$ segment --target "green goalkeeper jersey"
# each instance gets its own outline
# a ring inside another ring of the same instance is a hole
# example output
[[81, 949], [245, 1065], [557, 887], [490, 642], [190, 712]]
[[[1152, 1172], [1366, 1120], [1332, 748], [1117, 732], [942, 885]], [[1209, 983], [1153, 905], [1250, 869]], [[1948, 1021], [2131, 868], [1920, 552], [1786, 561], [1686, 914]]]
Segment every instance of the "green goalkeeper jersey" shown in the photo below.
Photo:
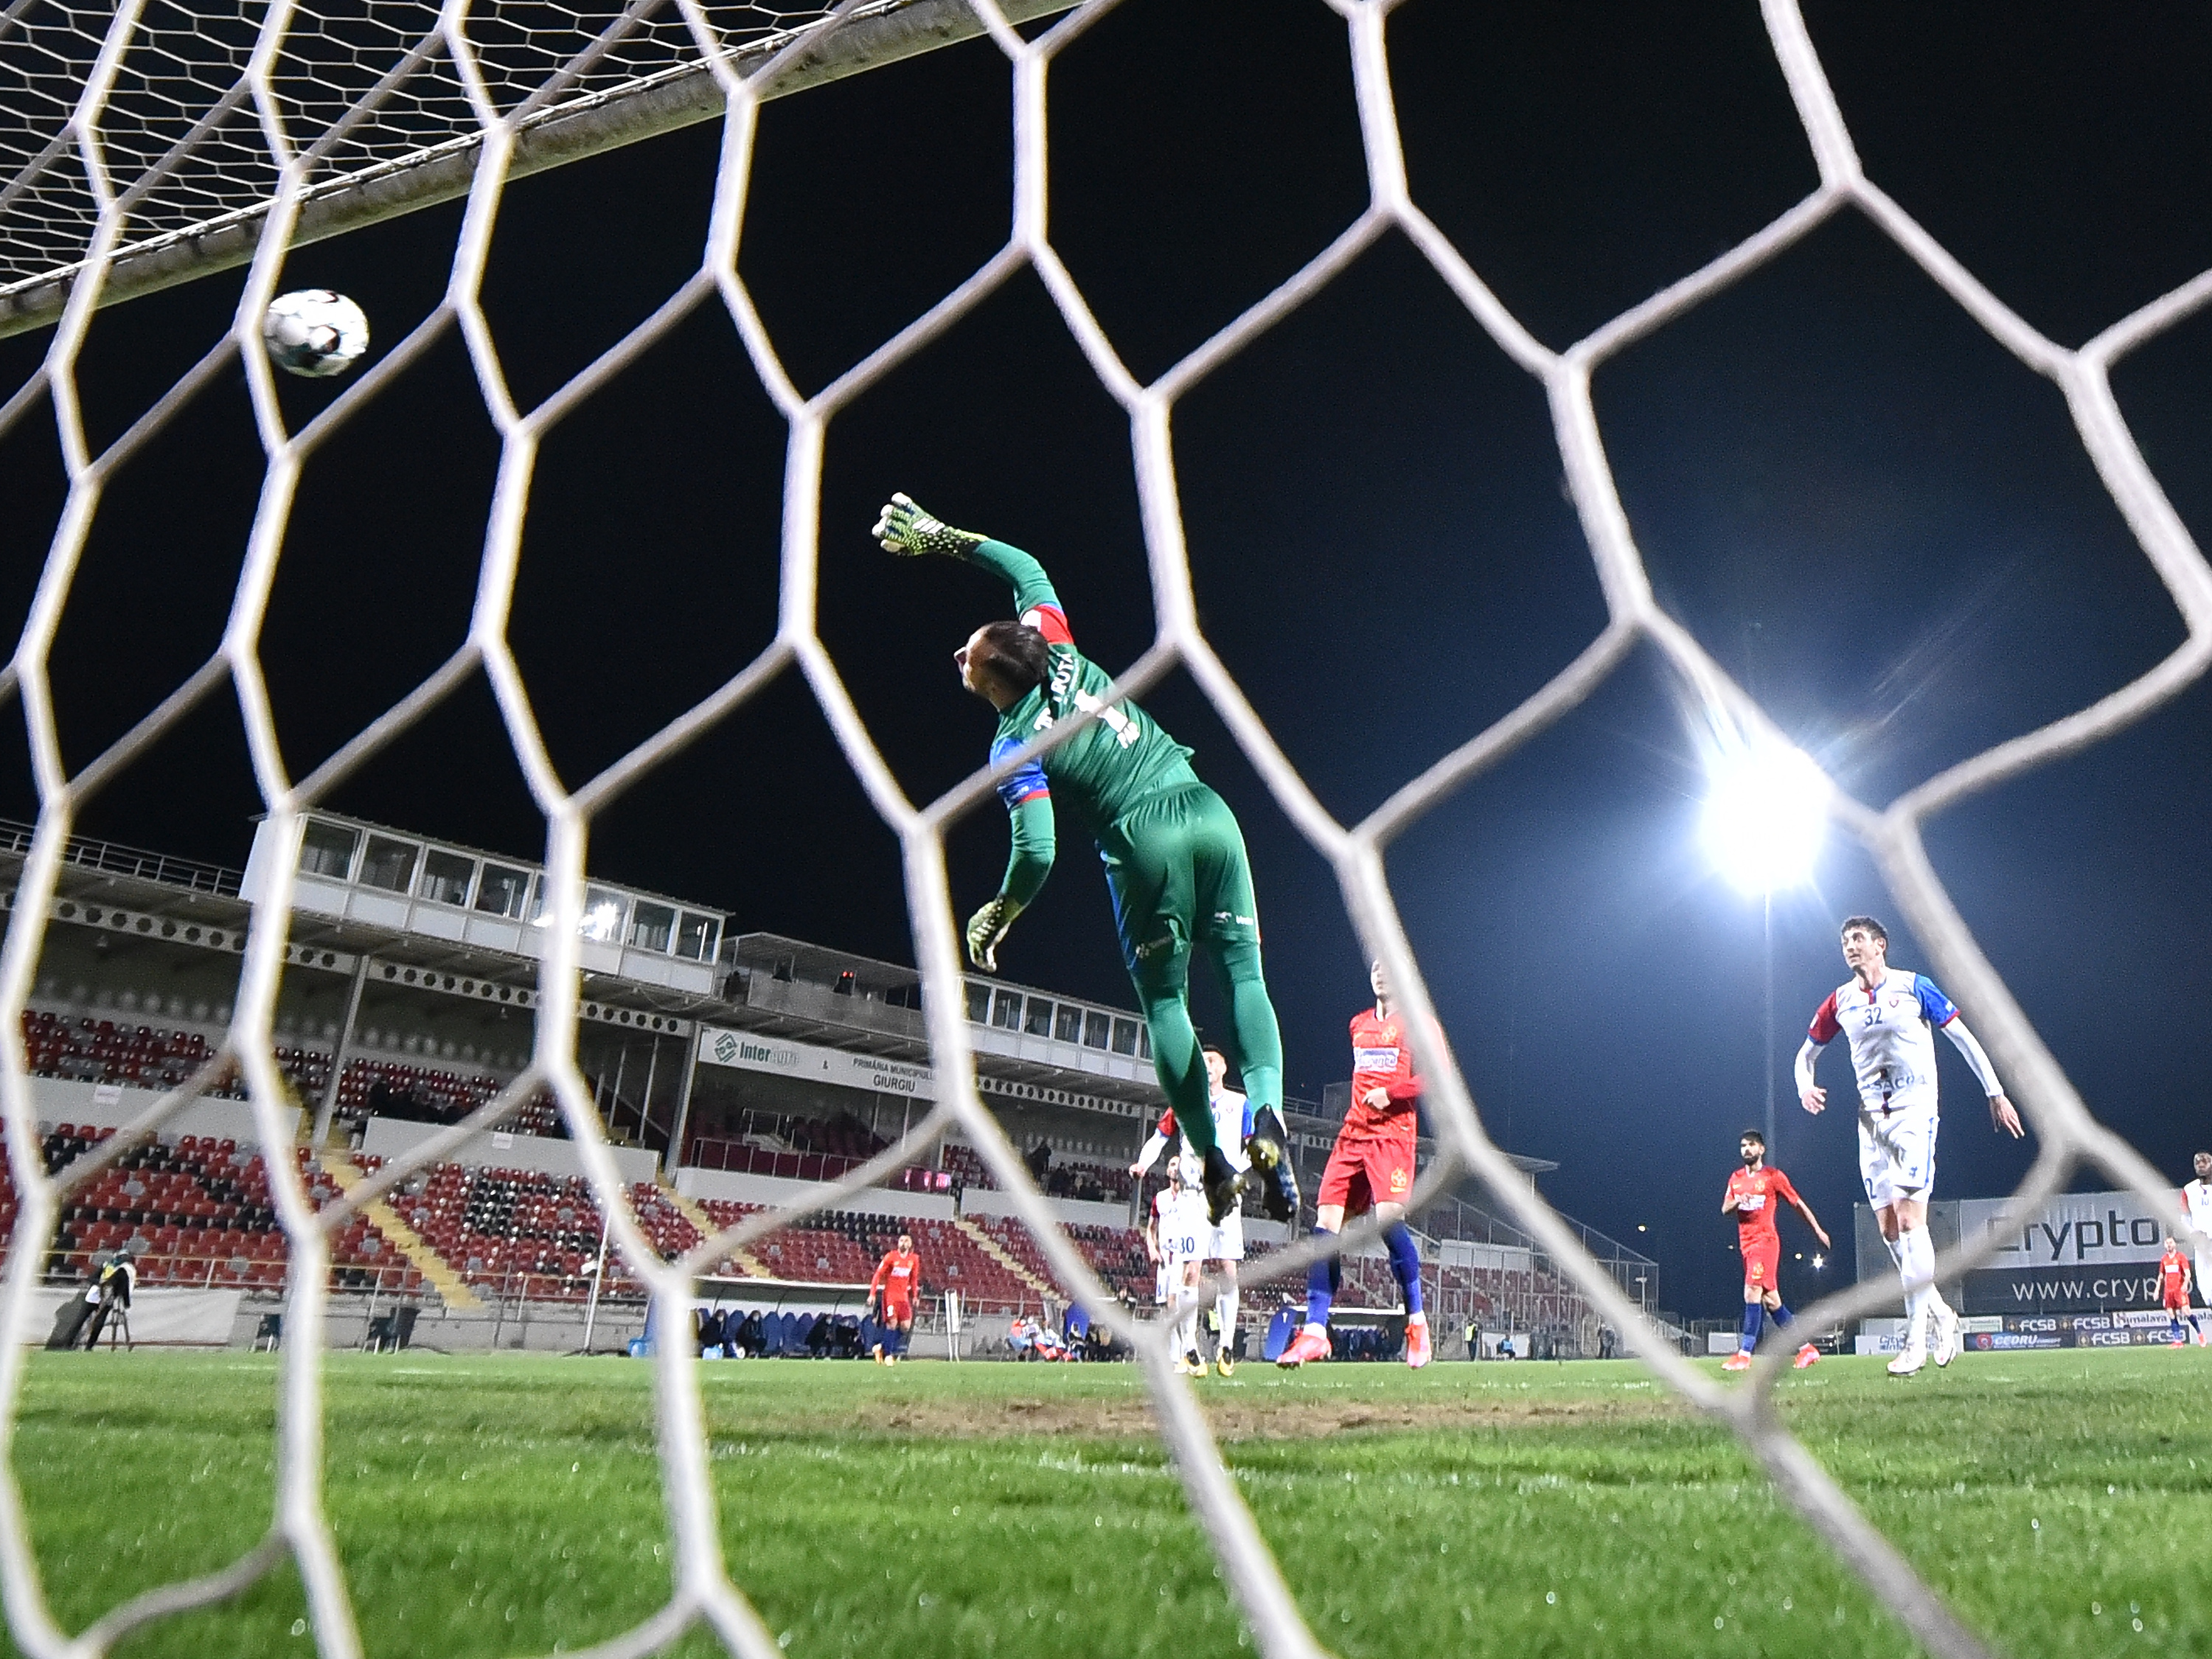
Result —
[[[1050, 866], [1050, 850], [1024, 847], [1042, 814], [1023, 810], [1031, 803], [1051, 802], [1073, 811], [1097, 838], [1139, 803], [1163, 793], [1199, 784], [1185, 749], [1133, 701], [1106, 702], [1112, 678], [1078, 651], [1057, 595], [1042, 567], [1031, 556], [1006, 544], [985, 539], [967, 555], [972, 562], [1001, 576], [1013, 590], [1019, 620], [1039, 631], [1048, 641], [1052, 670], [1046, 682], [1002, 712], [990, 751], [994, 763], [1062, 720], [1094, 712], [1097, 719], [1077, 735], [1002, 778], [997, 787], [1016, 823], [1016, 848], [1005, 890], [1025, 902]], [[1029, 871], [1041, 851], [1042, 867]]]

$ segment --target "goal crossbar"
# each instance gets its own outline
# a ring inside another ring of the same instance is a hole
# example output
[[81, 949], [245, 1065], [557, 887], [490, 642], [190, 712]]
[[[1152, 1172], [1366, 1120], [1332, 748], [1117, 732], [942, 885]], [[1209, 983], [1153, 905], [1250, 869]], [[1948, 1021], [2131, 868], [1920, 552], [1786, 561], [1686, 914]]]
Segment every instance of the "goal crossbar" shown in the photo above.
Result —
[[[976, 37], [985, 29], [968, 0], [908, 0], [732, 47], [724, 60], [742, 78], [781, 53], [786, 57], [757, 88], [763, 100], [777, 98]], [[526, 118], [518, 131], [508, 175], [530, 175], [722, 115], [726, 100], [714, 64], [701, 59], [562, 101]], [[463, 197], [470, 189], [485, 134], [481, 130], [322, 181], [304, 191], [290, 241], [296, 247]], [[252, 261], [270, 205], [267, 198], [196, 224], [124, 246], [113, 255], [101, 287], [101, 307], [142, 296]], [[0, 289], [0, 338], [30, 331], [58, 321], [88, 263], [82, 260]], [[1016, 24], [1066, 12], [1079, 0], [1000, 0], [1000, 10]]]

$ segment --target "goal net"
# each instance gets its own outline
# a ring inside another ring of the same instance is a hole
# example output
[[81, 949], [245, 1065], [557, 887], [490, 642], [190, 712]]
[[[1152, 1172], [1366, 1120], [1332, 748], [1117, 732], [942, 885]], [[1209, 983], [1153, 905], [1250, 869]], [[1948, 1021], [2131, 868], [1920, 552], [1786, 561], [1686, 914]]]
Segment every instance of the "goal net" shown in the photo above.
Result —
[[[954, 823], [994, 801], [991, 772], [922, 803], [901, 791], [816, 629], [814, 606], [824, 432], [842, 409], [1023, 270], [1036, 273], [1104, 391], [1126, 411], [1158, 619], [1153, 643], [1118, 682], [1132, 694], [1187, 671], [1300, 833], [1329, 863], [1364, 945], [1388, 965], [1417, 1034], [1433, 1030], [1431, 1003], [1384, 873], [1384, 849], [1433, 805], [1578, 706], [1639, 646], [1656, 649], [1715, 722], [1754, 742], [1786, 742], [1769, 716], [1657, 600], [1615, 487], [1589, 392], [1593, 371], [1843, 213], [1864, 215], [2012, 355], [2062, 390], [2084, 448], [2187, 624], [2187, 640], [2144, 676], [2091, 706], [1954, 767], [1883, 807], [1833, 795], [1831, 817], [1868, 849], [1938, 969], [1974, 1014], [2043, 1148], [2021, 1197], [2039, 1200], [2091, 1165], [2166, 1210], [2171, 1188], [2087, 1108], [1957, 913], [1923, 848], [1922, 823], [1960, 799], [2112, 735], [2190, 684], [2212, 652], [2212, 577], [2122, 420], [2107, 378], [2113, 362], [2212, 299], [2209, 273], [2069, 349], [2052, 343], [1996, 297], [1867, 176], [1794, 0], [1764, 0], [1765, 24], [1820, 179], [1815, 191], [1762, 230], [1561, 352], [1541, 344], [1500, 301], [1410, 192], [1392, 95], [1385, 0], [1337, 0], [1359, 112], [1370, 200], [1325, 251], [1152, 381], [1127, 368], [1047, 236], [1048, 89], [1055, 56], [1111, 5], [1097, 0], [1039, 29], [1064, 3], [928, 0], [812, 8], [644, 0], [625, 10], [368, 0], [244, 8], [125, 0], [109, 13], [16, 0], [0, 13], [0, 58], [27, 91], [0, 119], [0, 329], [54, 328], [38, 374], [0, 405], [0, 428], [52, 408], [70, 489], [5, 687], [21, 702], [43, 806], [0, 955], [0, 1085], [19, 1207], [5, 1313], [19, 1328], [63, 1204], [137, 1136], [153, 1133], [231, 1060], [244, 1070], [291, 1260], [272, 1530], [223, 1571], [140, 1595], [70, 1638], [50, 1612], [17, 1483], [0, 1481], [0, 1583], [18, 1641], [39, 1656], [106, 1652], [135, 1630], [233, 1595], [289, 1560], [305, 1584], [318, 1649], [336, 1659], [360, 1651], [345, 1571], [325, 1516], [321, 1389], [330, 1238], [369, 1201], [550, 1088], [621, 1255], [665, 1313], [688, 1310], [695, 1277], [781, 1225], [860, 1193], [959, 1132], [1010, 1194], [1059, 1278], [1135, 1351], [1176, 1473], [1258, 1647], [1276, 1659], [1321, 1652], [1167, 1348], [1164, 1326], [1128, 1321], [1062, 1230], [975, 1089], [945, 843]], [[1168, 427], [1177, 401], [1394, 233], [1410, 241], [1499, 349], [1540, 385], [1608, 614], [1604, 629], [1559, 677], [1352, 824], [1325, 810], [1240, 690], [1198, 623]], [[898, 839], [940, 1102], [898, 1145], [802, 1203], [759, 1216], [664, 1261], [637, 1221], [576, 1058], [586, 836], [597, 811], [775, 680], [793, 675], [809, 687], [869, 801]], [[355, 416], [436, 329], [482, 330], [473, 294], [500, 191], [520, 173], [698, 118], [726, 123], [712, 236], [698, 272], [623, 341], [534, 410], [507, 410], [472, 633], [455, 659], [304, 780], [284, 769], [254, 648], [305, 447]], [[550, 916], [532, 1068], [464, 1123], [319, 1207], [296, 1174], [271, 1029], [304, 811], [480, 669], [493, 687], [515, 758], [545, 819]], [[557, 781], [504, 634], [538, 443], [547, 428], [696, 309], [724, 306], [789, 431], [779, 633], [757, 659], [617, 763], [573, 791]], [[41, 1165], [20, 1028], [66, 842], [81, 804], [205, 697], [228, 691], [241, 707], [276, 859], [247, 943], [227, 1052], [106, 1146], [49, 1176]], [[1014, 86], [1015, 209], [1006, 245], [943, 300], [817, 393], [799, 392], [753, 313], [733, 257], [759, 100], [957, 37], [982, 33], [1004, 53]], [[268, 456], [265, 478], [222, 648], [112, 749], [73, 775], [63, 766], [46, 670], [104, 478], [176, 414], [182, 395], [163, 400], [105, 453], [90, 452], [76, 410], [75, 367], [94, 306], [250, 261], [238, 325], [211, 361], [240, 353]], [[1440, 1153], [1412, 1195], [1416, 1211], [1471, 1172], [1668, 1389], [1739, 1437], [1784, 1497], [1929, 1652], [1960, 1658], [1989, 1651], [1780, 1421], [1773, 1352], [1732, 1391], [1685, 1361], [1493, 1143], [1449, 1050], [1415, 1036]], [[465, 194], [449, 302], [299, 434], [287, 430], [255, 325], [294, 243]], [[669, 1602], [601, 1653], [649, 1652], [702, 1623], [744, 1659], [780, 1652], [723, 1556], [693, 1356], [670, 1342], [653, 1358], [664, 1488], [678, 1558]], [[1816, 1328], [1875, 1312], [1894, 1292], [1864, 1284], [1807, 1310]], [[1307, 1242], [1268, 1258], [1246, 1283], [1301, 1275], [1323, 1246]], [[15, 1344], [0, 1352], [0, 1412], [19, 1409], [26, 1360]], [[1945, 1280], [1986, 1256], [1985, 1238], [1941, 1259]]]

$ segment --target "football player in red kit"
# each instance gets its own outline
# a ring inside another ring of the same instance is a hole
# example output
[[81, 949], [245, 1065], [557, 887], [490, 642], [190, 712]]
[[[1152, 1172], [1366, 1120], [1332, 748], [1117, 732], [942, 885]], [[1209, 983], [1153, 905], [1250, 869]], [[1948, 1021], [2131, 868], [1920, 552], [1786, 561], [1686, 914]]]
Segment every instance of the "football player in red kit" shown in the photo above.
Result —
[[2185, 1346], [2189, 1339], [2184, 1334], [2183, 1322], [2185, 1319], [2199, 1346], [2204, 1346], [2206, 1338], [2197, 1316], [2190, 1305], [2191, 1273], [2190, 1261], [2175, 1238], [2166, 1237], [2159, 1266], [2162, 1306], [2169, 1316], [2169, 1346]]
[[[1391, 998], [1384, 965], [1378, 960], [1370, 966], [1374, 1006], [1353, 1016], [1349, 1025], [1353, 1064], [1349, 1104], [1316, 1193], [1316, 1233], [1340, 1232], [1346, 1216], [1374, 1211], [1407, 1312], [1406, 1359], [1409, 1368], [1425, 1367], [1432, 1357], [1432, 1345], [1424, 1308], [1418, 1247], [1404, 1221], [1404, 1204], [1413, 1182], [1418, 1128], [1417, 1103], [1422, 1091], [1411, 1048]], [[1328, 1315], [1341, 1280], [1341, 1259], [1333, 1256], [1314, 1263], [1310, 1272], [1307, 1321], [1277, 1362], [1286, 1369], [1330, 1357]]]
[[914, 1321], [915, 1304], [921, 1287], [921, 1263], [910, 1234], [900, 1234], [896, 1248], [884, 1255], [870, 1282], [869, 1305], [880, 1307], [878, 1321], [884, 1338], [872, 1346], [872, 1356], [878, 1363], [893, 1364], [906, 1352]]
[[[1771, 1316], [1777, 1328], [1787, 1328], [1793, 1316], [1783, 1303], [1778, 1288], [1780, 1242], [1775, 1213], [1779, 1202], [1786, 1201], [1797, 1210], [1825, 1249], [1832, 1240], [1784, 1172], [1765, 1165], [1765, 1143], [1759, 1131], [1747, 1130], [1740, 1137], [1739, 1150], [1743, 1167], [1732, 1173], [1724, 1194], [1722, 1213], [1733, 1215], [1739, 1224], [1739, 1243], [1744, 1266], [1744, 1318], [1739, 1351], [1723, 1364], [1724, 1370], [1748, 1370], [1765, 1318]], [[1800, 1370], [1816, 1363], [1820, 1353], [1812, 1343], [1801, 1346], [1793, 1364]]]

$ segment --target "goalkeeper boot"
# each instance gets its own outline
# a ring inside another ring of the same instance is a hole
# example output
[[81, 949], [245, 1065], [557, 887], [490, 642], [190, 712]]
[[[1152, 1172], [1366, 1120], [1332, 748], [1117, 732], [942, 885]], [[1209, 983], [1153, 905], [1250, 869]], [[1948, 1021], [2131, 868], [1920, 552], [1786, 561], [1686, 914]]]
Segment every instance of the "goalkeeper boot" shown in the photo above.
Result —
[[1200, 1183], [1208, 1206], [1210, 1225], [1218, 1226], [1236, 1208], [1242, 1189], [1243, 1174], [1235, 1169], [1218, 1144], [1206, 1152]]
[[1273, 1108], [1262, 1108], [1255, 1113], [1253, 1133], [1247, 1139], [1246, 1152], [1250, 1161], [1253, 1177], [1259, 1182], [1266, 1212], [1271, 1219], [1284, 1223], [1296, 1219], [1300, 1196], [1280, 1116]]

